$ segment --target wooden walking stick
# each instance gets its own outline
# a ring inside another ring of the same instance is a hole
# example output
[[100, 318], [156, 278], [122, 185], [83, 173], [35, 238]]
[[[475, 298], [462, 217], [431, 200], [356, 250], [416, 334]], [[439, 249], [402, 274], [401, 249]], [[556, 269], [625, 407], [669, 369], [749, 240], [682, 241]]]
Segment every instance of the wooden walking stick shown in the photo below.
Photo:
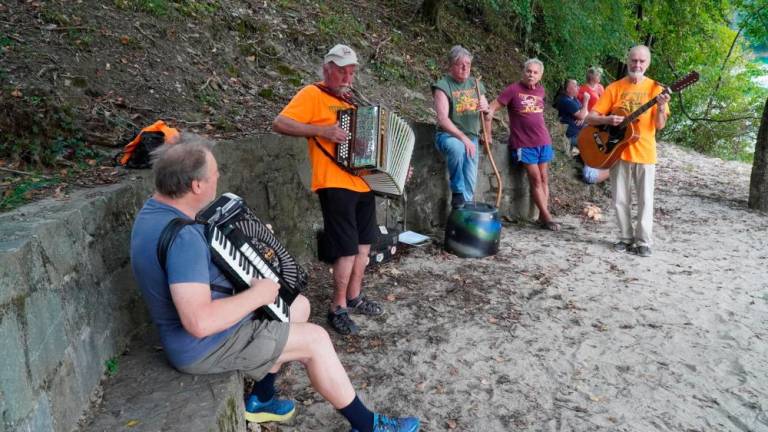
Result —
[[[499, 209], [503, 188], [502, 179], [495, 163], [491, 149], [492, 138], [486, 127], [485, 118], [486, 113], [480, 113], [482, 136], [485, 150], [488, 156], [496, 178], [498, 183], [498, 187], [495, 206]], [[480, 102], [481, 94], [479, 84], [482, 77], [478, 76], [475, 81], [475, 85], [478, 97], [478, 103]]]

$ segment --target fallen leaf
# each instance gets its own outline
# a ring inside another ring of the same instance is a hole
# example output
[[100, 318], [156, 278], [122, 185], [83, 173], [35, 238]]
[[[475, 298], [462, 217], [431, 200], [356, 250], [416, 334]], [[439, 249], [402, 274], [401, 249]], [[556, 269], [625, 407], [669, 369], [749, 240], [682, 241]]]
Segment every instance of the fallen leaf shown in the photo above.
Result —
[[453, 419], [450, 419], [446, 422], [447, 424], [448, 429], [456, 429], [458, 425], [458, 423], [457, 421]]
[[10, 93], [12, 97], [20, 98], [23, 96], [20, 90], [18, 88], [16, 89], [15, 89]]
[[488, 320], [489, 323], [491, 324], [495, 324], [499, 321], [494, 317], [489, 317]]
[[137, 420], [131, 420], [126, 423], [126, 427], [133, 427], [137, 426], [140, 422]]
[[426, 383], [427, 382], [419, 382], [421, 383], [417, 383], [415, 387], [416, 387], [417, 390], [422, 391], [424, 390]]
[[393, 294], [388, 294], [386, 297], [386, 299], [387, 301], [392, 302], [396, 300], [396, 296]]
[[120, 43], [124, 45], [127, 45], [130, 41], [130, 37], [126, 35], [124, 35], [120, 37]]

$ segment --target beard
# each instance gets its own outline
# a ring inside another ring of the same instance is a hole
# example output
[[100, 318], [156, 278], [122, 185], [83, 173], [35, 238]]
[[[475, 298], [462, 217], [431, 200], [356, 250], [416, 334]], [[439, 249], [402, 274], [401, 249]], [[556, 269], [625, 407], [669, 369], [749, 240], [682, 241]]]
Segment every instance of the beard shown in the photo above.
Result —
[[332, 92], [338, 95], [345, 96], [343, 95], [348, 95], [352, 90], [352, 86], [348, 85], [343, 85], [341, 86], [333, 87], [329, 87]]
[[635, 80], [638, 80], [644, 77], [644, 72], [642, 71], [629, 71], [628, 74], [629, 77]]

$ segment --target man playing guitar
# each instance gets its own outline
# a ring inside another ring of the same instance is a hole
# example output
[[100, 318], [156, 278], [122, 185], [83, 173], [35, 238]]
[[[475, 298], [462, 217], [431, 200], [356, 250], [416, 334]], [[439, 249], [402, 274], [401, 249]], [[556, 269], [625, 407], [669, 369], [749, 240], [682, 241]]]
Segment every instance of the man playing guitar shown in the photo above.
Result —
[[[644, 75], [651, 62], [650, 48], [639, 44], [629, 50], [627, 60], [628, 71], [627, 76], [610, 84], [584, 121], [591, 125], [608, 125], [617, 126], [625, 120], [624, 116], [610, 114], [617, 108], [623, 108], [630, 113], [655, 97], [657, 104], [636, 119], [635, 127], [639, 133], [639, 140], [627, 146], [610, 172], [612, 195], [620, 232], [618, 242], [614, 244], [614, 250], [621, 252], [633, 252], [642, 257], [651, 256], [653, 213], [653, 199], [655, 175], [656, 151], [655, 132], [665, 127], [669, 114], [668, 103], [671, 97], [657, 82]], [[631, 214], [631, 186], [633, 182], [637, 191], [638, 209], [637, 222], [633, 228]]]

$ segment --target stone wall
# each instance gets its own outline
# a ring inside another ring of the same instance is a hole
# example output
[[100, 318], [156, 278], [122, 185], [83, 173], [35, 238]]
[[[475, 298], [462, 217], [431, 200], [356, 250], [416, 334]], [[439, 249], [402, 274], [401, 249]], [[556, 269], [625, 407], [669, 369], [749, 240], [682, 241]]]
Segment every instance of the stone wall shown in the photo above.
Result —
[[[148, 323], [146, 312], [131, 274], [128, 256], [130, 230], [134, 215], [151, 192], [149, 171], [134, 171], [122, 184], [91, 190], [78, 191], [65, 200], [50, 200], [33, 204], [0, 216], [0, 343], [4, 352], [0, 370], [0, 431], [48, 431], [67, 432], [75, 429], [105, 371], [105, 361], [121, 353], [132, 336], [142, 331]], [[222, 174], [219, 192], [231, 191], [244, 197], [251, 208], [274, 227], [277, 235], [300, 261], [311, 261], [316, 253], [315, 232], [323, 226], [318, 200], [309, 190], [309, 168], [305, 140], [263, 134], [243, 141], [220, 143], [215, 150]], [[407, 206], [400, 200], [377, 200], [379, 222], [395, 228], [404, 219], [409, 229], [441, 237], [441, 227], [448, 213], [450, 196], [443, 161], [433, 146], [434, 125], [416, 125], [417, 143], [413, 160], [414, 176], [407, 189]], [[531, 214], [527, 188], [520, 171], [510, 170], [504, 145], [496, 145], [494, 151], [497, 163], [504, 173], [505, 195], [501, 208], [502, 214], [524, 217]], [[477, 195], [487, 202], [495, 201], [494, 180], [487, 158], [482, 155]]]
[[0, 365], [0, 431], [69, 431], [75, 426], [103, 374], [105, 362], [123, 348], [132, 334], [147, 323], [145, 310], [132, 281], [127, 252], [131, 224], [134, 214], [150, 190], [145, 180], [138, 179], [118, 185], [74, 193], [65, 201], [47, 201], [26, 206], [19, 210], [0, 216], [0, 344], [3, 348], [3, 359]]

